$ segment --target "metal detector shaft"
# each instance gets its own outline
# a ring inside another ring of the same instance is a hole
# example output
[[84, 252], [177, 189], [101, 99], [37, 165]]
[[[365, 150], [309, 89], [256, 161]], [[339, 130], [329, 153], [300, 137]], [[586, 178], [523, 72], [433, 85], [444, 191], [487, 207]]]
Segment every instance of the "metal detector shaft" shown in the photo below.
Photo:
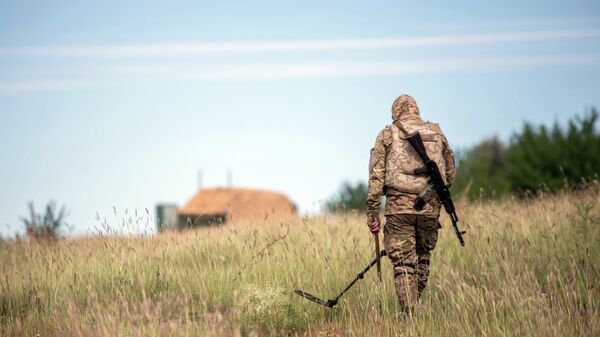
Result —
[[[357, 281], [364, 278], [364, 276], [370, 269], [373, 265], [377, 264], [378, 260], [377, 256], [373, 261], [370, 262], [368, 266], [359, 273], [358, 274], [355, 279], [352, 280], [351, 283], [346, 286], [346, 287], [333, 301], [337, 303], [340, 297], [344, 295]], [[381, 250], [380, 254], [380, 257], [386, 256], [387, 254], [385, 250]]]
[[375, 259], [369, 263], [369, 265], [360, 272], [355, 279], [354, 278], [339, 295], [333, 299], [324, 300], [304, 291], [297, 289], [293, 292], [300, 296], [318, 304], [331, 308], [335, 307], [340, 297], [344, 295], [357, 281], [364, 278], [365, 273], [367, 273], [370, 268], [378, 262], [382, 256], [386, 256], [387, 254], [385, 250], [381, 250], [381, 251]]

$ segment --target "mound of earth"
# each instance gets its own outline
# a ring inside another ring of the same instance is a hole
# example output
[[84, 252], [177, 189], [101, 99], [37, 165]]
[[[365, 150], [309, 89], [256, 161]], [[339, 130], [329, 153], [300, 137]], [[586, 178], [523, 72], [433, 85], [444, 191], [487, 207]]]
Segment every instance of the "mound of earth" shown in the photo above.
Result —
[[297, 214], [296, 206], [283, 194], [271, 191], [255, 189], [229, 188], [202, 189], [182, 208], [178, 212], [180, 216], [208, 216], [226, 214], [227, 221], [255, 223], [289, 220], [296, 218]]

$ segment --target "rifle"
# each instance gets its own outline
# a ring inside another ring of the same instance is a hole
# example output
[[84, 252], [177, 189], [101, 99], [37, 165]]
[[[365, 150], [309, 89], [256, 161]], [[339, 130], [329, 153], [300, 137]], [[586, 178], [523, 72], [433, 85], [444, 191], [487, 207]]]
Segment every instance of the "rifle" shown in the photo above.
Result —
[[363, 269], [344, 289], [340, 294], [333, 299], [325, 300], [319, 298], [315, 296], [301, 290], [297, 289], [293, 291], [298, 295], [316, 303], [327, 307], [332, 308], [337, 304], [339, 299], [343, 295], [359, 280], [364, 278], [364, 276], [373, 265], [375, 265], [381, 256], [386, 256], [387, 254], [385, 250], [381, 250], [376, 258], [370, 262], [368, 266]]
[[[407, 137], [408, 141], [417, 153], [425, 165], [423, 168], [417, 169], [415, 170], [415, 174], [426, 173], [430, 176], [430, 182], [439, 198], [446, 211], [450, 217], [456, 235], [462, 247], [465, 245], [462, 235], [467, 231], [460, 231], [457, 224], [459, 220], [458, 219], [449, 189], [445, 184], [437, 165], [427, 154], [423, 141], [419, 132], [415, 132]], [[418, 209], [424, 206], [423, 199], [415, 201], [415, 208]]]

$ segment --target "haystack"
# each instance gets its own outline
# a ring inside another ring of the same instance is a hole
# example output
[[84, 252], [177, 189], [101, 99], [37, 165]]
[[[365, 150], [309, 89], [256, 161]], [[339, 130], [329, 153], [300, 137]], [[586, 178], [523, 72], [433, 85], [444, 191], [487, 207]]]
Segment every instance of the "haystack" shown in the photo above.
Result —
[[259, 223], [291, 220], [297, 217], [297, 213], [296, 206], [284, 195], [276, 192], [256, 189], [228, 188], [202, 189], [182, 208], [178, 211], [180, 218], [188, 218], [193, 217], [197, 219], [205, 219], [200, 222], [207, 222], [206, 219], [216, 219], [216, 222], [230, 222]]

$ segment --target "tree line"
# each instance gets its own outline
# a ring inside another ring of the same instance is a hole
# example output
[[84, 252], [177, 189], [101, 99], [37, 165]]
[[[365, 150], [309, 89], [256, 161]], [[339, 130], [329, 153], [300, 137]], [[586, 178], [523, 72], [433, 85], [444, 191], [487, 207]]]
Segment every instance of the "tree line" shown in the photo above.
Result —
[[564, 127], [557, 122], [551, 127], [543, 126], [534, 126], [526, 122], [519, 132], [515, 133], [508, 142], [504, 142], [495, 137], [483, 141], [462, 153], [457, 160], [457, 176], [453, 188], [453, 193], [466, 194], [469, 198], [498, 197], [510, 193], [519, 195], [540, 190], [553, 191], [568, 187], [576, 187], [590, 180], [597, 179], [600, 169], [600, 135], [596, 129], [598, 114], [597, 110], [592, 108], [588, 113], [570, 119]]

